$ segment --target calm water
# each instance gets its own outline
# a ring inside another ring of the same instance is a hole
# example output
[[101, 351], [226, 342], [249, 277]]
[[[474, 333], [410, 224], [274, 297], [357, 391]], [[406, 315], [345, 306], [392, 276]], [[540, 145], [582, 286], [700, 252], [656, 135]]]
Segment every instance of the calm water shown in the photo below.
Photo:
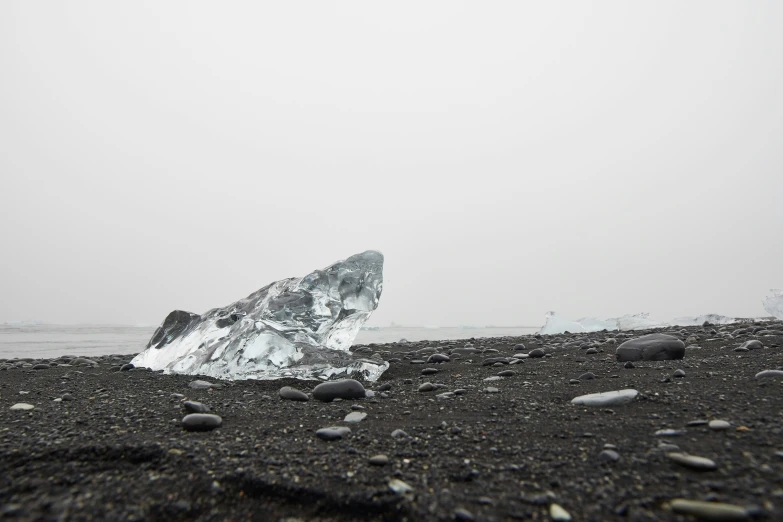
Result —
[[[112, 354], [134, 354], [142, 350], [154, 332], [155, 327], [111, 326], [98, 326], [88, 325], [68, 326], [58, 325], [14, 326], [0, 325], [0, 358], [28, 357], [37, 358], [53, 358], [64, 355], [94, 356]], [[396, 342], [404, 338], [410, 341], [461, 339], [484, 337], [519, 336], [534, 333], [538, 330], [532, 327], [486, 328], [439, 328], [392, 327], [375, 330], [362, 330], [355, 340], [355, 344], [382, 343]]]

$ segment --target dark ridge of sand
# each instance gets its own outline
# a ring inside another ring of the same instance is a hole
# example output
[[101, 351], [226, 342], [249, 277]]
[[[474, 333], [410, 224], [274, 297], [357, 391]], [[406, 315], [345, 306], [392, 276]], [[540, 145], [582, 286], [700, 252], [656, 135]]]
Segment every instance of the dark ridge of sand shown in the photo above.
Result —
[[[280, 400], [277, 390], [288, 385], [309, 393], [317, 382], [289, 380], [221, 382], [222, 389], [198, 390], [187, 386], [196, 376], [172, 376], [144, 370], [116, 371], [130, 356], [99, 357], [96, 366], [58, 366], [45, 369], [13, 368], [0, 371], [0, 518], [12, 520], [219, 520], [295, 521], [453, 520], [461, 516], [483, 521], [550, 520], [550, 502], [562, 506], [575, 521], [628, 521], [693, 520], [673, 513], [668, 506], [673, 498], [719, 501], [746, 507], [748, 516], [780, 521], [783, 486], [783, 379], [755, 379], [758, 371], [783, 368], [783, 325], [771, 322], [772, 335], [741, 334], [732, 339], [719, 337], [742, 326], [677, 328], [691, 338], [683, 361], [637, 362], [631, 370], [613, 359], [616, 345], [602, 343], [618, 333], [471, 339], [475, 348], [500, 351], [467, 356], [440, 364], [412, 364], [413, 351], [431, 347], [446, 352], [469, 341], [429, 341], [353, 347], [360, 352], [379, 352], [384, 359], [399, 358], [379, 380], [366, 387], [377, 391], [374, 398], [327, 403]], [[205, 403], [224, 420], [222, 427], [210, 432], [184, 432], [181, 397]], [[577, 395], [629, 388], [641, 392], [635, 401], [623, 406], [588, 408], [569, 403]], [[680, 451], [711, 459], [718, 465], [715, 471], [696, 471], [671, 461], [661, 443], [677, 444]], [[548, 356], [509, 366], [482, 366], [482, 359], [513, 356], [515, 343], [525, 343], [526, 351], [543, 347]], [[321, 427], [349, 425], [353, 433], [345, 439], [327, 442], [314, 435]], [[731, 422], [730, 430], [716, 432], [704, 425], [687, 427], [688, 422], [717, 419]], [[342, 421], [354, 406], [361, 406], [368, 418], [353, 426]], [[596, 355], [569, 343], [574, 339], [601, 342]], [[739, 353], [732, 350], [751, 338], [760, 340], [765, 348]], [[617, 462], [603, 462], [599, 456], [607, 443], [616, 446]], [[388, 485], [395, 478], [412, 487], [412, 492], [398, 495]], [[417, 391], [421, 382], [444, 383], [444, 389], [426, 393]], [[467, 393], [449, 400], [436, 399], [436, 394], [461, 388]], [[372, 466], [367, 460], [380, 453], [390, 457], [387, 466]], [[654, 436], [661, 429], [685, 430], [681, 436]], [[22, 402], [36, 406], [30, 411], [13, 411], [9, 407]], [[483, 381], [509, 369], [516, 375], [489, 382]], [[588, 371], [597, 378], [569, 383]], [[391, 384], [387, 399], [380, 396], [380, 386]], [[393, 439], [391, 432], [401, 428], [408, 436]], [[428, 366], [440, 370], [435, 375], [420, 375]], [[678, 368], [686, 372], [683, 378], [671, 377]], [[67, 392], [74, 399], [55, 402]]]

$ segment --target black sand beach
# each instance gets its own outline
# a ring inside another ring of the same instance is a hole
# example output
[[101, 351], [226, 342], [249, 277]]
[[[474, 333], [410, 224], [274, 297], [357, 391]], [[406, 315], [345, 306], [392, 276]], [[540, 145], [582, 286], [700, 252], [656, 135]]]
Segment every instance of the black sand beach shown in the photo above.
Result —
[[[614, 359], [617, 345], [647, 332], [605, 333], [355, 346], [352, 350], [394, 361], [377, 383], [365, 384], [375, 397], [330, 402], [282, 400], [277, 392], [285, 385], [310, 393], [317, 382], [292, 380], [220, 382], [195, 376], [166, 375], [144, 369], [118, 370], [131, 356], [103, 356], [86, 362], [76, 359], [0, 361], [0, 518], [11, 520], [234, 520], [282, 521], [395, 520], [536, 520], [567, 519], [550, 504], [560, 505], [574, 520], [694, 520], [671, 510], [674, 499], [722, 502], [742, 507], [719, 515], [723, 520], [782, 519], [783, 496], [783, 378], [755, 378], [763, 370], [783, 369], [783, 323], [677, 328], [675, 332], [688, 346], [683, 360], [634, 362], [632, 369]], [[222, 427], [206, 432], [188, 432], [182, 426], [184, 399], [201, 402], [222, 418]], [[631, 388], [640, 393], [629, 405], [589, 407], [570, 404], [575, 396]], [[411, 363], [437, 352], [446, 353], [470, 343], [478, 351], [443, 363]], [[686, 453], [715, 461], [715, 470], [700, 470], [678, 463], [668, 453]], [[341, 440], [326, 441], [316, 437], [316, 430], [331, 426], [349, 426], [352, 432]], [[483, 364], [489, 358], [507, 358], [541, 348], [546, 356]], [[197, 378], [219, 384], [220, 388], [194, 389], [188, 385]], [[735, 347], [756, 338], [764, 347], [736, 353]], [[352, 410], [368, 415], [358, 423], [343, 422]], [[431, 392], [418, 391], [424, 382], [445, 385]], [[374, 466], [369, 459], [386, 454], [389, 463]], [[11, 410], [16, 403], [32, 404], [33, 410]], [[498, 380], [484, 381], [503, 372], [514, 372]], [[728, 421], [726, 426], [706, 424], [714, 419]], [[462, 395], [437, 395], [464, 389]], [[429, 367], [438, 373], [421, 375]]]

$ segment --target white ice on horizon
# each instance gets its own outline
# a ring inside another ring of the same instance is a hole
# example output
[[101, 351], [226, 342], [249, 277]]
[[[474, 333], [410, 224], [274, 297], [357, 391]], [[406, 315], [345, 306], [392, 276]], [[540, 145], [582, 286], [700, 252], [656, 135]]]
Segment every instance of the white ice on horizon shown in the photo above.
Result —
[[[610, 331], [629, 331], [680, 326], [699, 326], [707, 322], [717, 325], [735, 324], [739, 319], [716, 314], [708, 314], [691, 317], [679, 317], [667, 322], [650, 319], [648, 313], [643, 313], [602, 320], [590, 317], [575, 320], [571, 320], [558, 316], [555, 312], [551, 311], [546, 314], [546, 322], [538, 333], [544, 335], [561, 334], [565, 332], [576, 333], [587, 333], [605, 330]], [[779, 313], [783, 314], [783, 295], [779, 295], [777, 303]], [[766, 309], [772, 313], [771, 308]]]
[[778, 319], [783, 320], [783, 290], [779, 289], [771, 289], [771, 295], [765, 298], [763, 302], [764, 309], [773, 316]]

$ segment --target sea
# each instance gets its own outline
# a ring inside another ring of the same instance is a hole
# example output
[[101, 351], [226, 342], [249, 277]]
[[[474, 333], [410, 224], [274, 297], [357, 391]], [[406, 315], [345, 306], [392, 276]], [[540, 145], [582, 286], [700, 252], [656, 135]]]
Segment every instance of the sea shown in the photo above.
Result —
[[[94, 325], [60, 325], [39, 324], [35, 325], [0, 325], [0, 359], [23, 358], [55, 358], [66, 355], [87, 357], [114, 354], [135, 354], [143, 350], [157, 327], [151, 326]], [[519, 336], [532, 334], [538, 331], [538, 327], [414, 327], [395, 326], [360, 330], [353, 344], [386, 343], [398, 342], [403, 339], [410, 341], [431, 340], [451, 340], [492, 337]]]

